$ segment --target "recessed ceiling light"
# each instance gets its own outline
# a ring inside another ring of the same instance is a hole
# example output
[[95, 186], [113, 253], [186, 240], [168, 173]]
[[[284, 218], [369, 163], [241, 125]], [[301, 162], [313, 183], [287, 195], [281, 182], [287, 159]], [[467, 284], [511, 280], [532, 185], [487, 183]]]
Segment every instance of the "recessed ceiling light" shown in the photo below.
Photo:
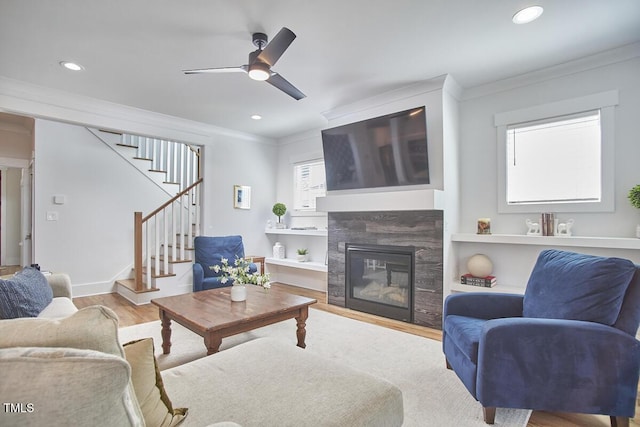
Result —
[[72, 62], [66, 61], [62, 61], [61, 60], [60, 65], [65, 68], [72, 71], [81, 71], [85, 69], [82, 65]]
[[540, 17], [543, 12], [543, 8], [540, 6], [530, 6], [519, 11], [513, 16], [512, 21], [516, 24], [524, 24], [529, 23]]
[[262, 118], [263, 117], [257, 114], [255, 114], [251, 116], [251, 119], [256, 120], [261, 120]]

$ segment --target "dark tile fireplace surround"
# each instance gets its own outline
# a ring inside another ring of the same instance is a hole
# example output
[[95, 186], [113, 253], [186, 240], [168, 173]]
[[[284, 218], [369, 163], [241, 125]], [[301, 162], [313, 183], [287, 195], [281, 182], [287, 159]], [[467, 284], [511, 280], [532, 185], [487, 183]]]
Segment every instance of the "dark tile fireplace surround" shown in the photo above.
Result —
[[[328, 304], [337, 305], [434, 328], [441, 329], [442, 320], [443, 272], [443, 210], [412, 210], [406, 211], [328, 212]], [[346, 292], [347, 275], [352, 277], [358, 295]], [[380, 310], [375, 307], [377, 298], [368, 297], [384, 293], [393, 299], [380, 300]], [[345, 263], [349, 252], [355, 254], [349, 266]], [[406, 305], [406, 312], [398, 311]], [[403, 253], [409, 256], [402, 259]], [[413, 271], [407, 269], [412, 265]]]

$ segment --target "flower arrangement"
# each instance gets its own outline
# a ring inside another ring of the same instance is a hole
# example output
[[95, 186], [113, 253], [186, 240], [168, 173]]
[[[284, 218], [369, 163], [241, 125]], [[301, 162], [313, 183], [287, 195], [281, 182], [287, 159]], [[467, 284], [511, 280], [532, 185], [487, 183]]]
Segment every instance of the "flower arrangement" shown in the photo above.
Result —
[[268, 273], [261, 274], [257, 272], [251, 273], [250, 268], [251, 263], [243, 258], [236, 258], [232, 265], [229, 264], [229, 260], [222, 257], [220, 265], [210, 266], [210, 269], [217, 273], [222, 272], [221, 283], [226, 284], [229, 280], [233, 280], [233, 285], [239, 285], [252, 284], [261, 286], [266, 289], [270, 289], [270, 277]]

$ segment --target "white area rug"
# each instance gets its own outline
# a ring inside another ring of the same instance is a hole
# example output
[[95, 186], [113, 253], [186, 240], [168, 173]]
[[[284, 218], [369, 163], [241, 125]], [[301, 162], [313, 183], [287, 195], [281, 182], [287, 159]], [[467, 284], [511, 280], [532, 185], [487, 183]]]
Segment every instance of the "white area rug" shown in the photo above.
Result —
[[[446, 369], [440, 342], [328, 313], [320, 310], [311, 309], [307, 323], [306, 350], [321, 356], [388, 380], [402, 390], [405, 414], [404, 427], [442, 426], [486, 427], [482, 417], [482, 406], [471, 397], [461, 382], [452, 371]], [[205, 356], [206, 350], [202, 338], [176, 323], [172, 323], [172, 346], [170, 355], [162, 355], [160, 321], [120, 328], [120, 339], [122, 343], [141, 338], [154, 337], [157, 359], [162, 370]], [[256, 338], [269, 336], [290, 341], [293, 346], [296, 342], [296, 322], [292, 319], [222, 340], [221, 351]], [[523, 427], [527, 424], [531, 411], [498, 408], [494, 426]]]

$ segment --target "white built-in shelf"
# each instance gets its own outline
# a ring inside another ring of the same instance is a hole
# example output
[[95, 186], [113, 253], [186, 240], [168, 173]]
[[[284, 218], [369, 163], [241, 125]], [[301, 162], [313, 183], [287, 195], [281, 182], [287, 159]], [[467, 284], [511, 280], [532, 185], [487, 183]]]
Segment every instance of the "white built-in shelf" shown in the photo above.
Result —
[[291, 235], [314, 236], [327, 236], [327, 230], [315, 229], [303, 229], [305, 230], [297, 229], [280, 229], [272, 228], [270, 229], [265, 229], [266, 234], [287, 235]]
[[293, 268], [309, 270], [321, 272], [327, 272], [327, 266], [323, 263], [307, 261], [308, 262], [300, 262], [295, 259], [288, 259], [290, 258], [280, 259], [269, 257], [265, 258], [265, 263], [283, 266]]
[[636, 238], [585, 237], [583, 236], [571, 236], [567, 237], [557, 236], [541, 236], [498, 234], [487, 235], [467, 233], [452, 234], [452, 242], [480, 243], [495, 244], [528, 245], [576, 247], [604, 248], [613, 249], [635, 249], [640, 250], [640, 239]]
[[493, 287], [489, 288], [462, 284], [458, 282], [451, 282], [450, 285], [450, 292], [484, 292], [507, 293], [524, 294], [525, 287], [520, 287], [509, 285], [503, 285], [498, 283]]

